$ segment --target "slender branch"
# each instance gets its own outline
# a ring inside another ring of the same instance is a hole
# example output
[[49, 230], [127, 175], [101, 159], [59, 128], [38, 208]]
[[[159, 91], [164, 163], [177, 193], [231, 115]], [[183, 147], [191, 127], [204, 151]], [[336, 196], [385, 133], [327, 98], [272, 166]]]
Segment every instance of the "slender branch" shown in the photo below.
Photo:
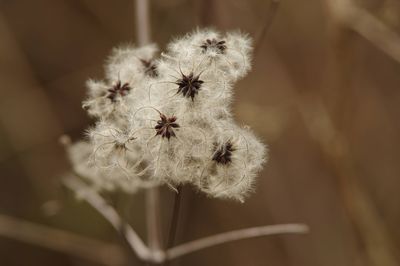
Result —
[[356, 32], [376, 46], [379, 49], [391, 57], [398, 62], [400, 62], [400, 36], [381, 21], [366, 10], [358, 6], [350, 0], [330, 0], [328, 3], [331, 13], [336, 21], [346, 27]]
[[[332, 169], [338, 181], [338, 187], [349, 220], [354, 227], [357, 240], [361, 245], [365, 254], [363, 264], [393, 266], [399, 264], [392, 235], [388, 232], [386, 223], [382, 218], [379, 210], [361, 181], [362, 177], [358, 171], [349, 140], [343, 131], [343, 118], [350, 113], [350, 106], [354, 105], [355, 95], [350, 94], [353, 69], [358, 67], [356, 59], [351, 56], [357, 49], [353, 41], [353, 35], [359, 35], [398, 62], [400, 62], [400, 36], [372, 14], [355, 1], [349, 0], [327, 0], [328, 9], [335, 23], [332, 28], [336, 41], [332, 51], [332, 66], [326, 73], [332, 73], [328, 84], [333, 84], [330, 91], [336, 92], [334, 105], [327, 105], [323, 98], [313, 97], [307, 97], [304, 93], [292, 96], [300, 103], [298, 108], [308, 131], [312, 133], [322, 152], [322, 156]], [[374, 97], [374, 103], [379, 105], [379, 97]], [[326, 99], [332, 102], [332, 95], [328, 94]], [[314, 123], [318, 120], [325, 123]]]
[[269, 7], [267, 11], [265, 21], [262, 28], [258, 34], [255, 44], [254, 53], [254, 55], [257, 55], [257, 53], [269, 29], [270, 28], [275, 17], [279, 6], [280, 4], [280, 0], [271, 0]]
[[174, 203], [173, 209], [171, 222], [170, 225], [168, 240], [167, 244], [167, 248], [169, 248], [173, 246], [175, 241], [176, 234], [179, 216], [181, 199], [182, 197], [182, 188], [180, 185], [177, 189], [177, 193], [175, 194]]
[[136, 39], [139, 46], [145, 45], [149, 43], [151, 39], [151, 32], [149, 6], [149, 1], [147, 0], [135, 0], [136, 26], [136, 33], [137, 37]]
[[300, 234], [307, 233], [309, 230], [307, 226], [302, 224], [282, 224], [278, 225], [273, 225], [257, 227], [248, 228], [246, 229], [236, 230], [211, 236], [188, 242], [184, 244], [171, 248], [166, 251], [167, 259], [170, 260], [180, 257], [199, 250], [222, 244], [229, 242], [250, 238], [270, 235], [291, 233], [295, 233]]
[[354, 30], [372, 43], [382, 51], [400, 63], [400, 36], [396, 32], [392, 30], [381, 21], [375, 17], [365, 10], [358, 10], [358, 14], [359, 20], [353, 24], [353, 30]]
[[[177, 229], [179, 217], [181, 199], [182, 197], [182, 186], [178, 186], [175, 194], [172, 214], [167, 242], [166, 244], [166, 248], [170, 248], [173, 247], [175, 240]], [[166, 260], [166, 261], [163, 266], [169, 266], [169, 260]]]
[[153, 260], [154, 253], [153, 255], [149, 249], [140, 238], [136, 232], [128, 225], [123, 223], [120, 217], [116, 211], [109, 205], [105, 201], [99, 194], [89, 187], [83, 182], [77, 178], [73, 176], [68, 176], [62, 180], [64, 185], [76, 193], [81, 198], [88, 202], [98, 212], [99, 212], [119, 233], [123, 227], [124, 231], [124, 236], [134, 252], [141, 259], [147, 261]]
[[212, 0], [204, 0], [199, 3], [201, 3], [200, 10], [200, 23], [201, 25], [206, 27], [212, 25], [213, 19], [215, 18], [214, 14], [216, 2]]
[[[156, 263], [161, 263], [167, 260], [172, 260], [177, 258], [199, 250], [233, 241], [250, 238], [278, 234], [297, 233], [299, 234], [308, 232], [308, 226], [301, 224], [287, 224], [256, 227], [232, 231], [211, 236], [192, 241], [169, 249], [165, 253], [163, 250], [149, 249], [143, 242], [137, 234], [129, 225], [124, 224], [124, 233], [127, 241], [138, 257], [144, 261]], [[75, 177], [63, 178], [64, 185], [76, 192], [79, 197], [84, 199], [104, 217], [117, 231], [121, 230], [122, 222], [116, 211], [104, 201], [104, 199], [84, 183]]]
[[148, 244], [151, 251], [158, 253], [160, 253], [162, 249], [161, 231], [160, 218], [160, 199], [159, 186], [146, 189], [146, 215], [148, 235]]
[[0, 235], [12, 239], [50, 249], [56, 251], [61, 252], [85, 259], [86, 260], [105, 265], [123, 265], [126, 258], [124, 251], [117, 246], [112, 244], [104, 243], [100, 241], [84, 237], [58, 229], [52, 228], [0, 214]]
[[[155, 186], [146, 190], [146, 194], [145, 198], [146, 202], [146, 212], [147, 230], [148, 244], [151, 251], [156, 256], [162, 256], [162, 242], [160, 210], [160, 196], [159, 187]], [[151, 39], [150, 14], [149, 9], [149, 0], [135, 0], [136, 6], [136, 26], [137, 42], [140, 47], [149, 43]]]

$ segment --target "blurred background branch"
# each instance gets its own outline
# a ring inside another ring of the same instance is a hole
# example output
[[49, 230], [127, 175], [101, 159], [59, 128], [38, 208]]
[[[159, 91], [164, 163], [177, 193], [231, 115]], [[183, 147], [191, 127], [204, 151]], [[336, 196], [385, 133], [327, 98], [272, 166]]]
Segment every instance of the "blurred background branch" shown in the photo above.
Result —
[[334, 21], [341, 26], [352, 30], [356, 32], [376, 46], [379, 49], [395, 60], [400, 63], [400, 35], [396, 32], [388, 27], [386, 24], [362, 7], [358, 6], [353, 0], [327, 0]]
[[124, 265], [126, 262], [126, 254], [119, 246], [112, 244], [106, 243], [64, 231], [33, 223], [4, 215], [0, 215], [0, 236], [45, 248], [55, 251], [60, 252], [89, 261], [104, 265]]

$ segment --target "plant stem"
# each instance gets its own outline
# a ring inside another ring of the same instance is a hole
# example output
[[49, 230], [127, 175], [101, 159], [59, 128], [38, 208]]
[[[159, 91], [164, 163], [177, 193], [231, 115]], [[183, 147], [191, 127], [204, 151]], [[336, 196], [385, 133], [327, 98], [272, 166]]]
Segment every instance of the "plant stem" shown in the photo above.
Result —
[[180, 206], [182, 195], [182, 188], [183, 187], [179, 186], [175, 195], [174, 202], [172, 217], [170, 225], [169, 233], [168, 237], [167, 248], [171, 248], [174, 244], [176, 235], [178, 222], [179, 218]]
[[151, 251], [157, 253], [162, 251], [162, 244], [161, 229], [160, 206], [160, 195], [159, 188], [158, 186], [149, 188], [146, 190], [146, 213], [147, 229], [148, 245]]
[[[192, 241], [170, 248], [165, 251], [161, 249], [148, 248], [133, 229], [127, 223], [122, 233], [131, 247], [133, 251], [137, 254], [138, 258], [146, 262], [158, 264], [175, 259], [193, 252], [203, 249], [226, 243], [243, 239], [279, 234], [288, 234], [292, 233], [301, 234], [308, 232], [308, 226], [301, 224], [286, 224], [263, 226], [237, 230], [206, 237]], [[69, 176], [63, 179], [63, 184], [76, 193], [78, 197], [84, 199], [104, 217], [116, 230], [121, 232], [122, 226], [122, 221], [117, 212], [105, 202], [103, 198], [83, 182], [74, 176]], [[151, 209], [155, 215], [155, 219], [149, 221], [156, 221], [160, 210], [152, 206]], [[159, 196], [159, 187], [155, 187], [156, 190], [150, 189], [147, 192], [149, 196], [155, 191], [155, 195]], [[154, 243], [161, 243], [161, 239], [157, 239]], [[154, 198], [148, 201], [148, 203], [153, 202]], [[150, 238], [155, 241], [156, 238]]]
[[112, 207], [108, 205], [105, 201], [99, 194], [89, 187], [83, 182], [77, 178], [73, 176], [68, 176], [63, 179], [63, 184], [77, 194], [77, 196], [84, 199], [94, 208], [119, 232], [123, 229], [123, 234], [132, 249], [139, 258], [143, 260], [147, 260], [151, 259], [152, 255], [150, 250], [143, 242], [135, 231], [131, 227], [127, 225], [123, 226], [123, 222], [117, 212]]
[[280, 4], [280, 0], [271, 0], [268, 11], [267, 10], [265, 21], [262, 28], [256, 37], [254, 52], [254, 55], [258, 55], [257, 54], [266, 35], [273, 22]]
[[348, 0], [331, 0], [327, 1], [330, 12], [339, 25], [352, 30], [362, 36], [369, 41], [379, 49], [398, 62], [400, 62], [400, 37], [398, 33], [386, 25], [367, 10], [364, 8], [360, 7], [352, 1]]
[[[174, 199], [174, 203], [173, 208], [168, 237], [167, 241], [166, 248], [172, 248], [174, 244], [176, 236], [177, 229], [179, 217], [180, 210], [180, 206], [182, 195], [182, 186], [178, 186], [177, 189]], [[170, 265], [170, 261], [166, 259], [165, 264], [164, 262], [163, 266], [168, 266]]]
[[[160, 197], [159, 186], [155, 186], [146, 190], [146, 194], [145, 198], [146, 202], [146, 212], [147, 234], [148, 244], [150, 251], [156, 254], [162, 252], [162, 237], [161, 228], [160, 205]], [[149, 9], [149, 0], [135, 0], [136, 16], [136, 32], [137, 36], [136, 40], [139, 46], [147, 45], [151, 40], [150, 14]]]
[[136, 40], [138, 45], [141, 46], [148, 44], [151, 40], [150, 14], [149, 9], [149, 1], [147, 0], [135, 0], [136, 26], [136, 33], [137, 37]]
[[309, 229], [306, 225], [300, 224], [281, 224], [277, 225], [272, 225], [242, 229], [219, 234], [203, 238], [188, 242], [184, 244], [176, 246], [166, 251], [167, 260], [171, 260], [194, 252], [203, 249], [222, 244], [243, 239], [265, 236], [270, 235], [281, 234], [296, 233], [300, 234], [307, 233]]
[[113, 244], [105, 243], [101, 241], [85, 237], [69, 232], [39, 224], [0, 214], [0, 236], [30, 244], [36, 245], [40, 247], [47, 248], [54, 251], [61, 252], [102, 265], [125, 265], [127, 261], [124, 251], [119, 247]]

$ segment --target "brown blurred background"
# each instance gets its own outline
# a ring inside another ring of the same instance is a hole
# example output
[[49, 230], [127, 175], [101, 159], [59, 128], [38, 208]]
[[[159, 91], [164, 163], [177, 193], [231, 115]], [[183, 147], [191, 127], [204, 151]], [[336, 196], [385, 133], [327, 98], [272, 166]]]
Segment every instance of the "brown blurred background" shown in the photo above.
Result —
[[[303, 222], [311, 227], [309, 235], [273, 236], [241, 241], [204, 250], [174, 261], [171, 265], [200, 265], [341, 266], [354, 265], [389, 266], [400, 265], [400, 178], [400, 145], [398, 116], [400, 112], [400, 2], [396, 0], [282, 0], [272, 24], [264, 38], [256, 40], [257, 52], [255, 56], [253, 73], [238, 83], [236, 90], [235, 112], [238, 122], [251, 126], [270, 147], [270, 161], [259, 179], [256, 192], [243, 204], [210, 199], [187, 188], [183, 191], [183, 205], [177, 235], [177, 243], [228, 230], [267, 224]], [[60, 185], [60, 178], [69, 168], [63, 149], [58, 144], [59, 135], [67, 133], [76, 141], [92, 122], [81, 108], [81, 102], [85, 95], [84, 83], [87, 78], [102, 78], [102, 65], [111, 48], [118, 44], [135, 41], [134, 6], [131, 0], [110, 1], [78, 0], [0, 0], [0, 262], [1, 266], [36, 265], [145, 265], [133, 257], [124, 242], [100, 215], [84, 202], [75, 200], [74, 195]], [[271, 15], [269, 1], [214, 0], [152, 0], [151, 5], [152, 38], [163, 47], [172, 38], [200, 26], [212, 25], [221, 30], [240, 29], [257, 38]], [[143, 194], [131, 195], [107, 195], [119, 207], [141, 236], [145, 237]], [[171, 213], [173, 194], [166, 188], [163, 192], [163, 227], [167, 228]]]

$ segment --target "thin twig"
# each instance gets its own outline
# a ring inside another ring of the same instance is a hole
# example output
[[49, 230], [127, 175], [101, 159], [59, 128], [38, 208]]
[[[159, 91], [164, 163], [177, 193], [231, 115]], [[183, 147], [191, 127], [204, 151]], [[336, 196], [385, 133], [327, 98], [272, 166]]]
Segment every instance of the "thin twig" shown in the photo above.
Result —
[[83, 199], [99, 212], [119, 233], [123, 227], [124, 231], [124, 236], [134, 252], [141, 259], [146, 261], [153, 260], [154, 253], [153, 255], [149, 249], [140, 238], [136, 232], [128, 225], [123, 223], [120, 217], [116, 211], [109, 205], [105, 201], [99, 194], [89, 187], [83, 182], [77, 178], [73, 176], [69, 176], [63, 179], [63, 184], [77, 194], [77, 196]]
[[160, 254], [162, 251], [162, 247], [160, 217], [160, 194], [158, 185], [157, 187], [154, 187], [146, 189], [146, 216], [148, 235], [148, 245], [151, 251]]
[[351, 221], [359, 231], [361, 241], [366, 250], [366, 256], [370, 261], [372, 265], [380, 265], [391, 266], [398, 265], [393, 250], [394, 250], [391, 238], [374, 204], [360, 182], [358, 174], [355, 169], [348, 140], [343, 133], [339, 131], [338, 127], [333, 115], [329, 113], [323, 101], [320, 97], [312, 97], [308, 98], [295, 92], [298, 105], [298, 109], [306, 127], [312, 137], [319, 146], [324, 160], [330, 164], [336, 175], [339, 181], [339, 188], [342, 195], [347, 212]]
[[[333, 33], [336, 38], [335, 44], [332, 48], [332, 67], [326, 72], [332, 74], [328, 83], [333, 84], [330, 90], [336, 92], [334, 104], [330, 106], [325, 104], [332, 101], [332, 95], [328, 95], [330, 101], [325, 101], [316, 97], [308, 99], [302, 93], [302, 100], [296, 102], [302, 103], [299, 108], [306, 126], [315, 135], [315, 139], [319, 145], [324, 158], [331, 166], [337, 177], [339, 190], [343, 199], [344, 206], [350, 221], [354, 227], [356, 235], [364, 250], [365, 264], [390, 266], [399, 265], [395, 250], [395, 245], [379, 210], [361, 181], [362, 178], [357, 170], [356, 163], [353, 157], [351, 146], [348, 139], [343, 130], [344, 117], [352, 111], [350, 106], [354, 106], [355, 96], [349, 93], [354, 77], [354, 69], [358, 68], [356, 57], [350, 56], [358, 49], [353, 40], [356, 35], [363, 37], [398, 62], [400, 62], [400, 36], [363, 7], [359, 6], [360, 2], [349, 0], [331, 0], [326, 2], [334, 22]], [[324, 120], [325, 124], [319, 123], [320, 128], [316, 127], [315, 119]], [[330, 134], [330, 138], [326, 138], [326, 131]]]
[[356, 32], [376, 46], [379, 49], [391, 57], [398, 62], [400, 62], [400, 36], [381, 21], [366, 10], [358, 6], [350, 0], [332, 0], [327, 2], [334, 18], [339, 24]]
[[[177, 258], [199, 250], [229, 242], [244, 239], [278, 234], [297, 233], [304, 233], [308, 232], [308, 226], [301, 224], [287, 224], [256, 227], [232, 231], [211, 236], [192, 241], [169, 249], [165, 252], [161, 250], [149, 249], [143, 242], [132, 228], [126, 223], [124, 229], [126, 240], [133, 250], [141, 260], [154, 263], [161, 263], [167, 260], [172, 260]], [[63, 179], [64, 185], [77, 193], [78, 197], [84, 199], [104, 217], [116, 230], [121, 231], [122, 222], [116, 211], [105, 202], [103, 198], [90, 188], [83, 182], [73, 176]]]
[[[178, 223], [179, 218], [180, 206], [182, 195], [182, 186], [178, 186], [175, 194], [173, 208], [170, 224], [167, 242], [166, 244], [166, 248], [172, 248], [174, 244], [175, 240]], [[169, 260], [166, 260], [163, 266], [169, 266]]]
[[179, 218], [180, 206], [182, 195], [182, 188], [180, 185], [177, 189], [177, 193], [175, 195], [174, 199], [174, 203], [172, 215], [169, 232], [167, 246], [165, 247], [169, 248], [173, 246], [175, 241], [176, 234], [178, 222]]
[[58, 229], [48, 227], [48, 226], [41, 225], [0, 214], [0, 235], [8, 238], [26, 243], [35, 245], [81, 258], [86, 260], [105, 265], [123, 265], [126, 261], [126, 255], [122, 249], [115, 245], [88, 238]]
[[306, 225], [300, 224], [281, 224], [279, 225], [273, 225], [257, 227], [250, 228], [232, 231], [211, 236], [188, 242], [184, 244], [171, 248], [166, 251], [167, 259], [170, 260], [180, 257], [199, 250], [234, 241], [250, 238], [270, 235], [292, 233], [301, 234], [306, 233], [310, 230]]
[[[162, 239], [161, 228], [160, 205], [160, 196], [159, 187], [155, 186], [146, 190], [146, 194], [145, 198], [146, 204], [146, 217], [147, 229], [148, 245], [153, 255], [158, 256], [162, 256]], [[136, 6], [136, 31], [137, 37], [136, 39], [139, 46], [147, 45], [151, 40], [150, 14], [149, 9], [149, 0], [135, 0]]]
[[257, 53], [268, 31], [271, 26], [274, 19], [276, 15], [278, 8], [280, 4], [280, 0], [271, 0], [266, 16], [265, 21], [262, 28], [258, 34], [256, 39], [254, 51], [254, 55], [257, 55]]
[[136, 26], [136, 33], [137, 37], [136, 40], [139, 46], [141, 46], [145, 45], [149, 43], [151, 39], [151, 30], [150, 21], [149, 4], [148, 0], [135, 0]]

